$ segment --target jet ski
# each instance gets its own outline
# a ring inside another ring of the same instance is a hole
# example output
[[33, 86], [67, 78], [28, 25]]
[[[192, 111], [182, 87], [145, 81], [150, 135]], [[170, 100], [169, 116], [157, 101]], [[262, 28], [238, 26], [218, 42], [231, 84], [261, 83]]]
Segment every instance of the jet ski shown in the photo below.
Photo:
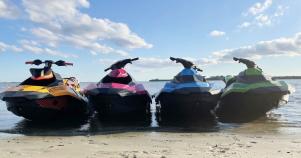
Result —
[[246, 65], [247, 69], [241, 72], [237, 76], [233, 77], [229, 76], [225, 78], [226, 87], [224, 89], [217, 107], [216, 107], [215, 111], [220, 120], [226, 122], [239, 121], [250, 121], [264, 115], [273, 108], [277, 108], [281, 102], [287, 102], [288, 98], [288, 94], [290, 94], [289, 85], [282, 81], [274, 81], [271, 77], [267, 76], [263, 73], [262, 69], [257, 66], [254, 62], [246, 59], [233, 57], [233, 60]]
[[60, 60], [56, 62], [49, 60], [44, 61], [38, 60], [30, 61], [25, 63], [38, 66], [42, 64], [46, 65], [42, 68], [31, 68], [30, 71], [32, 76], [27, 79], [15, 87], [10, 88], [0, 94], [0, 99], [6, 102], [7, 109], [16, 115], [23, 117], [30, 120], [47, 120], [64, 117], [73, 116], [78, 118], [81, 116], [85, 116], [90, 113], [89, 109], [87, 102], [87, 98], [83, 96], [80, 92], [80, 86], [76, 78], [72, 77], [68, 78], [63, 78], [58, 74], [51, 70], [52, 65], [62, 66], [73, 65], [72, 63], [68, 63], [64, 61]]
[[133, 59], [127, 59], [121, 60], [115, 63], [105, 70], [105, 72], [111, 69], [111, 72], [107, 75], [99, 82], [96, 84], [92, 84], [87, 87], [84, 92], [95, 109], [99, 114], [100, 117], [105, 118], [134, 118], [142, 116], [147, 116], [150, 114], [150, 110], [151, 98], [148, 92], [142, 84], [138, 84], [134, 82], [132, 77], [128, 74], [124, 68], [128, 64], [139, 59], [140, 58], [135, 58]]
[[220, 90], [213, 90], [213, 84], [206, 81], [205, 77], [197, 73], [203, 71], [200, 69], [190, 61], [183, 59], [170, 57], [170, 60], [174, 61], [183, 65], [184, 69], [174, 77], [172, 81], [165, 84], [164, 88], [157, 94], [155, 100], [157, 105], [157, 112], [162, 120], [167, 119], [178, 119], [203, 118], [213, 118], [214, 116], [212, 112], [217, 104], [220, 94]]

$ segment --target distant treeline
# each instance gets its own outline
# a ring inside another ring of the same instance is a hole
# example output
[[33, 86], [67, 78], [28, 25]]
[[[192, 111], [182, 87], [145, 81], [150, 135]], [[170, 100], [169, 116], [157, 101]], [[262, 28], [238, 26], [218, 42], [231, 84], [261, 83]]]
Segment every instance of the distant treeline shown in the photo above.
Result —
[[[272, 79], [301, 79], [301, 76], [273, 76]], [[208, 80], [223, 80], [224, 78], [224, 76], [211, 76], [206, 78]], [[171, 79], [153, 79], [149, 80], [150, 82], [165, 81], [171, 81]]]
[[[206, 80], [223, 80], [224, 76], [212, 76], [210, 77], [206, 77]], [[152, 79], [148, 81], [152, 82], [167, 81], [171, 81], [173, 79]]]
[[166, 81], [171, 81], [171, 79], [152, 79], [148, 81], [153, 82]]
[[271, 77], [274, 79], [301, 79], [301, 76], [273, 76], [275, 77]]

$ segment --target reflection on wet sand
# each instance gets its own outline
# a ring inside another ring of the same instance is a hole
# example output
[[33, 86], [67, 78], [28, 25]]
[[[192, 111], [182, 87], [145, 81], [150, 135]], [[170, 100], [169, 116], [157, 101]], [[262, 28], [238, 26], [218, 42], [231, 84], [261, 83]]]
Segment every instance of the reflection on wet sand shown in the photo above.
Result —
[[279, 132], [279, 128], [282, 125], [277, 121], [277, 117], [273, 116], [275, 118], [269, 117], [264, 117], [257, 120], [251, 123], [221, 123], [215, 120], [208, 121], [208, 120], [199, 121], [183, 120], [162, 120], [156, 123], [159, 126], [153, 126], [153, 119], [150, 117], [146, 119], [136, 120], [130, 120], [125, 118], [122, 120], [102, 120], [96, 113], [94, 116], [88, 119], [76, 120], [69, 120], [44, 123], [25, 120], [22, 120], [16, 124], [13, 128], [2, 130], [0, 132], [15, 134], [29, 135], [34, 136], [66, 136], [89, 135], [97, 135], [118, 133], [135, 132], [171, 132], [175, 133], [179, 132], [198, 133], [205, 132], [232, 131], [246, 133], [255, 133], [259, 132], [268, 133], [272, 133]]

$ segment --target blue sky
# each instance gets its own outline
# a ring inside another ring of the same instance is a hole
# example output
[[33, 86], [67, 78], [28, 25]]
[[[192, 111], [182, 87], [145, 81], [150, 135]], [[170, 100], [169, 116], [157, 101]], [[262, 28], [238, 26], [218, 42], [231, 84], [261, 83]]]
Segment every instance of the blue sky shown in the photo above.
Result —
[[24, 64], [25, 60], [39, 59], [66, 60], [74, 63], [74, 67], [55, 67], [54, 70], [65, 76], [76, 76], [82, 81], [97, 81], [105, 75], [104, 69], [116, 60], [131, 57], [140, 57], [141, 60], [127, 67], [128, 70], [136, 80], [146, 80], [154, 78], [171, 78], [182, 68], [178, 65], [171, 63], [167, 58], [172, 56], [190, 59], [203, 68], [205, 76], [235, 74], [244, 69], [243, 65], [235, 64], [229, 59], [233, 56], [254, 59], [267, 74], [276, 75], [301, 75], [301, 20], [300, 15], [301, 1], [295, 0], [247, 0], [243, 1], [215, 0], [208, 1], [192, 0], [188, 1], [180, 0], [155, 0], [151, 1], [131, 0], [112, 0], [108, 1], [100, 0], [54, 0], [50, 1], [44, 0], [0, 0], [0, 81], [21, 81], [30, 75], [28, 70], [30, 66]]

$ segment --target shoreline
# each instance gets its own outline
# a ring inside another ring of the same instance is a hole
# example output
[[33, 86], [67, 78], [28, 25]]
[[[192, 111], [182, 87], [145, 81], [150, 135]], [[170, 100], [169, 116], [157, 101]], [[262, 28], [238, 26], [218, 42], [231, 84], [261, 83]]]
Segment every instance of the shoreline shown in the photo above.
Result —
[[214, 132], [197, 133], [177, 132], [127, 132], [123, 133], [86, 136], [12, 136], [4, 138], [0, 138], [0, 149], [1, 157], [20, 157], [24, 158], [28, 157], [35, 158], [45, 157], [43, 158], [60, 157], [73, 158], [82, 157], [86, 158], [107, 157], [120, 157], [124, 158], [141, 157], [156, 157], [160, 158], [179, 157], [262, 157], [301, 157], [301, 136], [295, 135], [271, 134], [263, 133], [256, 133]]

